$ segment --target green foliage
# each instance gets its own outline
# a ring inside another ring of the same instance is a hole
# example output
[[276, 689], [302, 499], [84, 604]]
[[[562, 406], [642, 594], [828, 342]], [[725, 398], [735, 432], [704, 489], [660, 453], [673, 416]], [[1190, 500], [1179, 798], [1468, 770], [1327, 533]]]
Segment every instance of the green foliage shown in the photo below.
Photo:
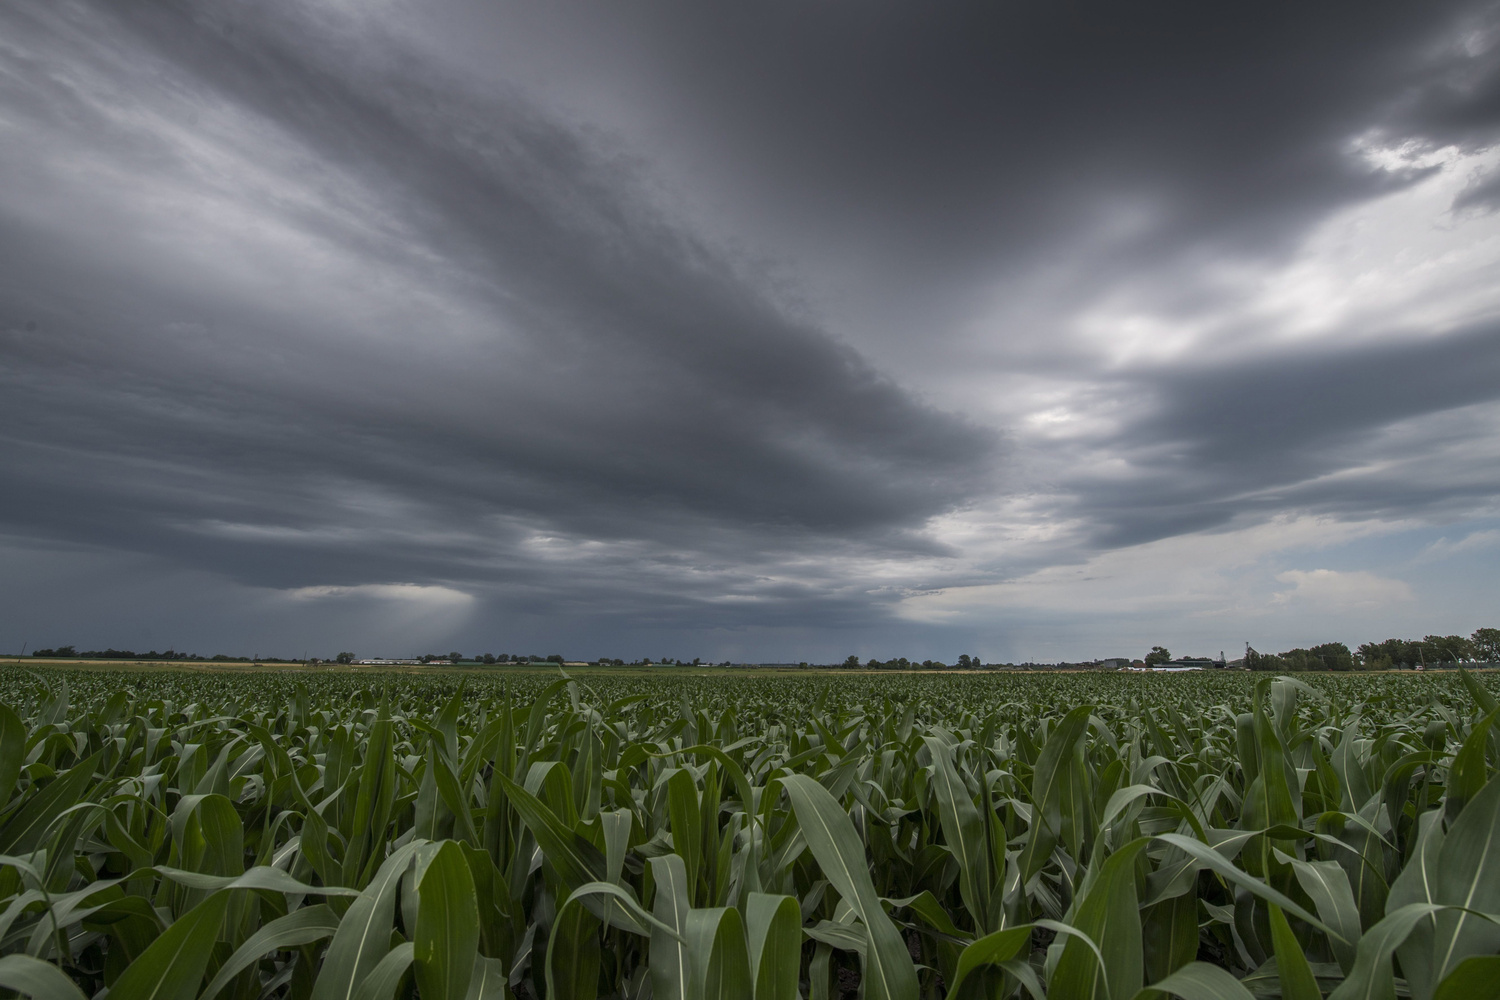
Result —
[[[1488, 674], [1396, 675], [898, 675], [758, 677], [505, 676], [225, 675], [12, 670], [0, 675], [0, 988], [48, 1000], [99, 995], [160, 1000], [459, 1000], [888, 998], [1296, 998], [1493, 996], [1500, 981], [1500, 733]], [[1345, 646], [1300, 650], [1327, 669], [1354, 662]]]

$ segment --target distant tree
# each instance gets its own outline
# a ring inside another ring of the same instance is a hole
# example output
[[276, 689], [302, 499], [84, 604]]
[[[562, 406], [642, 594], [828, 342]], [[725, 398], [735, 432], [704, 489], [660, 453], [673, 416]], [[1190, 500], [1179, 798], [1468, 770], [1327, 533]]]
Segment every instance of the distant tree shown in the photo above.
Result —
[[546, 657], [546, 662], [554, 663], [560, 665], [565, 663], [564, 657], [560, 654], [551, 654]]
[[1277, 669], [1286, 672], [1301, 672], [1311, 670], [1323, 669], [1322, 661], [1305, 648], [1295, 648], [1278, 654], [1279, 665]]
[[1165, 647], [1157, 645], [1152, 647], [1151, 651], [1144, 657], [1144, 664], [1147, 666], [1157, 666], [1170, 662], [1173, 658], [1170, 652]]
[[352, 664], [355, 659], [355, 654], [351, 652], [339, 652], [335, 658], [336, 662], [343, 664]]
[[1426, 635], [1422, 641], [1426, 649], [1428, 660], [1434, 662], [1457, 662], [1474, 658], [1472, 647], [1468, 638], [1457, 635], [1442, 636], [1436, 635]]
[[1420, 648], [1420, 644], [1396, 638], [1392, 638], [1376, 643], [1366, 643], [1359, 646], [1356, 652], [1360, 665], [1366, 669], [1388, 669], [1415, 665], [1425, 661]]
[[845, 659], [843, 666], [847, 668], [858, 668], [860, 665], [860, 661], [858, 655], [850, 655]]
[[464, 659], [463, 654], [457, 651], [452, 651], [447, 654], [446, 659], [455, 664]]
[[490, 653], [486, 653], [483, 658], [483, 662], [488, 665], [494, 665], [497, 661], [495, 654]]
[[960, 654], [957, 665], [961, 669], [969, 669], [971, 666], [971, 657], [967, 654]]
[[1333, 671], [1348, 671], [1354, 669], [1354, 662], [1353, 655], [1347, 645], [1341, 642], [1329, 642], [1312, 647], [1308, 652], [1322, 663], [1322, 669]]
[[695, 657], [692, 662], [692, 665], [696, 667], [701, 665], [701, 661], [699, 657]]
[[1472, 650], [1476, 659], [1492, 662], [1500, 661], [1500, 629], [1494, 628], [1480, 628], [1471, 634], [1470, 641]]

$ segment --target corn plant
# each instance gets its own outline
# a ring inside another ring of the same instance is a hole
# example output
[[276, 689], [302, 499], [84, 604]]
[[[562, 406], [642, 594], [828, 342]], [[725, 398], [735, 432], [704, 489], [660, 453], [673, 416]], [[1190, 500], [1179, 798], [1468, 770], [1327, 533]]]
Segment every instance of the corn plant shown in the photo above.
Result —
[[1318, 677], [1064, 675], [709, 677], [629, 674], [377, 677], [352, 673], [237, 675], [10, 670], [0, 686], [0, 988], [48, 1000], [393, 1000], [590, 1000], [1026, 998], [1458, 998], [1500, 995], [1500, 741], [1493, 693], [1469, 674]]

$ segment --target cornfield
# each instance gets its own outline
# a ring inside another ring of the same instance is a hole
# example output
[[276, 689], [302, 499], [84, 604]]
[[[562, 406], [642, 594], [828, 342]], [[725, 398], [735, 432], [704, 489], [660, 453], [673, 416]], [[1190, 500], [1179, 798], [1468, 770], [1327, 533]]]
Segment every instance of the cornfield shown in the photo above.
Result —
[[1459, 998], [1500, 996], [1500, 757], [1495, 698], [1479, 679], [1466, 675], [1250, 679], [1246, 676], [867, 677], [511, 676], [507, 678], [13, 671], [0, 683], [0, 987], [46, 1000], [393, 1000], [583, 1000], [1052, 998]]

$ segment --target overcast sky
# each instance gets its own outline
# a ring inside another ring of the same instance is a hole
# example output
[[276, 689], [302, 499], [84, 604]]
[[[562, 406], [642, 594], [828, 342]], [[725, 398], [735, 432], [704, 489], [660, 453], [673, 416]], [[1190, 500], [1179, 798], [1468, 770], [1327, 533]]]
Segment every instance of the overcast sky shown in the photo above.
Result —
[[0, 8], [0, 650], [64, 644], [290, 656], [492, 651], [775, 661], [870, 657], [1011, 660], [1139, 656], [1157, 642], [1193, 655], [1500, 627], [1500, 5], [1489, 3], [632, 2], [441, 0], [18, 0]]

